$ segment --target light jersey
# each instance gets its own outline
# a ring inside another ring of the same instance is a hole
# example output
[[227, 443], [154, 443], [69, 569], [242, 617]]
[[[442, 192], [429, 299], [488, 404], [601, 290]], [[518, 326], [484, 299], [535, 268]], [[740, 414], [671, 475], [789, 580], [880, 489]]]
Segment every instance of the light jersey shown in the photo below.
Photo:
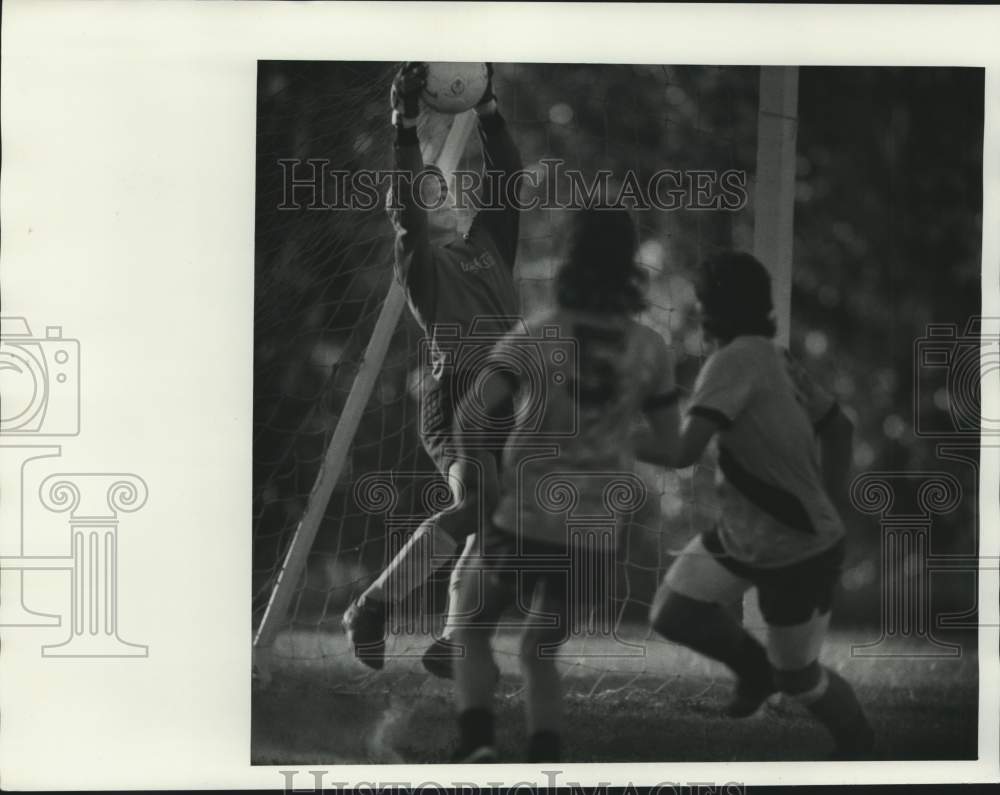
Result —
[[721, 516], [718, 533], [725, 551], [735, 559], [754, 566], [769, 568], [796, 563], [830, 548], [844, 536], [844, 527], [826, 492], [821, 475], [815, 426], [836, 409], [834, 397], [811, 382], [805, 372], [787, 360], [784, 352], [763, 336], [740, 336], [709, 356], [695, 383], [689, 413], [714, 417], [723, 426], [718, 436]]
[[634, 449], [630, 442], [631, 429], [646, 405], [675, 394], [673, 369], [664, 340], [656, 332], [627, 317], [553, 309], [526, 320], [524, 329], [507, 334], [494, 349], [491, 362], [498, 370], [520, 371], [515, 406], [515, 426], [504, 448], [500, 497], [493, 519], [497, 528], [527, 540], [560, 546], [570, 543], [604, 547], [608, 553], [616, 548], [625, 516], [637, 507], [643, 496], [642, 483], [634, 473]]

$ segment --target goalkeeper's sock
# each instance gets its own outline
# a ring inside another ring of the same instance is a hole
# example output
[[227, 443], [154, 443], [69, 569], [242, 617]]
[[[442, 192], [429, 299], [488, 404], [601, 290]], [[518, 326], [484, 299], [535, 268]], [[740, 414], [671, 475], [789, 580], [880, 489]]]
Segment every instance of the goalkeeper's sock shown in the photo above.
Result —
[[454, 555], [457, 547], [453, 538], [438, 527], [434, 517], [422, 523], [378, 577], [365, 592], [364, 598], [385, 602], [399, 602], [429, 580], [434, 570], [435, 559]]

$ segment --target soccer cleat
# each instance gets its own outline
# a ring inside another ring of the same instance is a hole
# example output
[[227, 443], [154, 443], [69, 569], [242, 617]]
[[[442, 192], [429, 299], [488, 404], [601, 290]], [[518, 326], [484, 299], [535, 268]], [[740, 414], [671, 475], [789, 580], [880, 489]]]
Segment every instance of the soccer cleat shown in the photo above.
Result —
[[479, 763], [488, 764], [497, 762], [498, 756], [496, 749], [492, 746], [485, 745], [470, 749], [459, 749], [452, 755], [452, 763]]
[[[422, 656], [422, 664], [427, 672], [438, 678], [445, 679], [454, 679], [454, 660], [461, 657], [461, 647], [446, 638], [436, 638]], [[500, 680], [500, 671], [494, 660], [493, 665], [495, 682]]]
[[755, 714], [766, 701], [776, 690], [773, 684], [749, 681], [741, 678], [738, 682], [732, 697], [724, 709], [725, 714], [732, 718], [744, 718]]
[[386, 605], [375, 600], [369, 600], [362, 597], [348, 608], [342, 619], [344, 630], [358, 660], [374, 670], [379, 670], [384, 667], [386, 645], [385, 641]]

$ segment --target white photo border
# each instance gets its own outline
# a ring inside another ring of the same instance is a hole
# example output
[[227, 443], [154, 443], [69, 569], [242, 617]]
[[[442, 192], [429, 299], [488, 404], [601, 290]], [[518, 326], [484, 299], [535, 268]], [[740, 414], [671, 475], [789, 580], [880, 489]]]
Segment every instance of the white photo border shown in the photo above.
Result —
[[[141, 474], [149, 488], [148, 504], [121, 527], [121, 588], [120, 625], [139, 628], [150, 653], [144, 660], [42, 659], [29, 633], [4, 631], [0, 661], [0, 773], [10, 789], [281, 788], [284, 767], [250, 766], [250, 516], [256, 79], [259, 60], [490, 60], [500, 62], [985, 66], [983, 316], [1000, 317], [1000, 21], [998, 7], [889, 6], [432, 3], [133, 2], [122, 0], [8, 0], [3, 7], [0, 112], [4, 157], [0, 186], [0, 274], [5, 314], [36, 318], [39, 325], [60, 325], [94, 352], [83, 375], [83, 431], [63, 454], [73, 471], [120, 466]], [[1000, 666], [983, 653], [998, 648], [998, 582], [981, 576], [979, 762], [563, 764], [560, 782], [640, 784], [708, 781], [752, 784], [978, 782], [998, 780]], [[327, 782], [548, 782], [537, 766], [339, 766]], [[1000, 461], [997, 449], [982, 448], [981, 555], [1000, 555], [997, 495]], [[995, 378], [981, 387], [984, 417], [999, 404]], [[296, 786], [311, 788], [307, 775], [305, 765]]]

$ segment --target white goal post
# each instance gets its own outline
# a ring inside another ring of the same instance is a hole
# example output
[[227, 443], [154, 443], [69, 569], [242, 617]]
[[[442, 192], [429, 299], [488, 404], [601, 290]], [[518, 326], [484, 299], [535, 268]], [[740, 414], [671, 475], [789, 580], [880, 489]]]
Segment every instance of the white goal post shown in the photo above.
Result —
[[[754, 188], [754, 256], [769, 269], [772, 280], [772, 293], [777, 324], [776, 342], [787, 349], [790, 341], [792, 272], [797, 130], [798, 66], [763, 66], [760, 70], [758, 110], [756, 173]], [[749, 629], [763, 630], [765, 623], [755, 596], [755, 588], [743, 594], [743, 623]]]
[[[269, 679], [267, 651], [271, 647], [288, 611], [331, 496], [345, 466], [366, 405], [370, 399], [392, 338], [406, 302], [404, 291], [397, 279], [393, 277], [379, 315], [326, 452], [302, 518], [295, 530], [272, 589], [263, 617], [253, 640], [254, 666], [263, 682]], [[451, 181], [476, 122], [476, 112], [470, 110], [455, 117], [435, 162], [447, 181]]]
[[754, 196], [754, 256], [770, 269], [774, 303], [778, 328], [777, 341], [786, 348], [789, 344], [792, 277], [793, 231], [795, 192], [798, 79], [798, 67], [790, 66], [761, 66], [758, 112], [758, 132], [757, 163]]

